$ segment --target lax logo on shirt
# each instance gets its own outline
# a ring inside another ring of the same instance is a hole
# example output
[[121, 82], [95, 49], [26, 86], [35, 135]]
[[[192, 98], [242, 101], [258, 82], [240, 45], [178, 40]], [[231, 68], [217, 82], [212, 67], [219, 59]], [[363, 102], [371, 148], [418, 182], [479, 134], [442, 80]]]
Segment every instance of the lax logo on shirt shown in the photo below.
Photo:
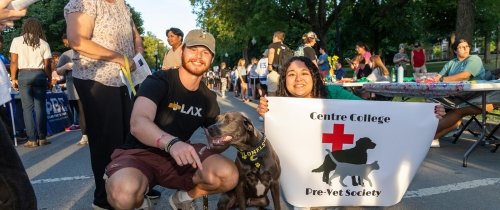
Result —
[[178, 109], [181, 113], [190, 115], [200, 117], [202, 117], [201, 113], [202, 109], [197, 107], [191, 106], [188, 107], [185, 105], [184, 104], [180, 105], [176, 102], [174, 103], [169, 103], [168, 108], [170, 108], [174, 111], [178, 111]]

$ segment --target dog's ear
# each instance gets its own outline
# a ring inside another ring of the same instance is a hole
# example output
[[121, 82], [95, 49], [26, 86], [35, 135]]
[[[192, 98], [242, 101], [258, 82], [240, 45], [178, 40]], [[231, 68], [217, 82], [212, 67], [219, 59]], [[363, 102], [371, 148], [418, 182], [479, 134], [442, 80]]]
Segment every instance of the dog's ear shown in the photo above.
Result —
[[244, 116], [243, 117], [243, 123], [245, 127], [246, 130], [252, 132], [250, 131], [254, 131], [254, 127], [252, 122], [251, 121], [251, 120]]

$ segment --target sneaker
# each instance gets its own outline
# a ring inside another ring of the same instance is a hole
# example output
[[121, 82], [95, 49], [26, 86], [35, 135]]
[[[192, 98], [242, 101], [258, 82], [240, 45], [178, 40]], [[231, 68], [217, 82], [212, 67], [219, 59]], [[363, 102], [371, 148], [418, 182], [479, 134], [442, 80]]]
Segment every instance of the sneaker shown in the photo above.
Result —
[[24, 144], [22, 145], [25, 147], [30, 148], [34, 148], [39, 146], [38, 142], [36, 141], [28, 141]]
[[66, 128], [65, 127], [65, 131], [71, 131], [80, 130], [80, 126], [78, 125], [71, 125], [70, 127]]
[[180, 202], [178, 198], [178, 192], [174, 193], [175, 194], [170, 195], [169, 200], [170, 207], [175, 210], [194, 210], [194, 206], [192, 205], [193, 201], [188, 201]]
[[82, 135], [82, 139], [81, 137], [80, 141], [78, 141], [77, 145], [87, 145], [88, 143], [88, 139], [87, 135]]
[[49, 141], [45, 139], [40, 139], [42, 140], [38, 140], [38, 145], [40, 146], [42, 146], [47, 145], [52, 143], [50, 142]]
[[434, 139], [432, 142], [430, 147], [433, 148], [439, 148], [440, 146], [440, 144], [439, 139]]
[[146, 196], [150, 199], [156, 199], [160, 197], [161, 196], [161, 192], [158, 191], [154, 189], [150, 189], [152, 190], [148, 190], [150, 191], [146, 193]]

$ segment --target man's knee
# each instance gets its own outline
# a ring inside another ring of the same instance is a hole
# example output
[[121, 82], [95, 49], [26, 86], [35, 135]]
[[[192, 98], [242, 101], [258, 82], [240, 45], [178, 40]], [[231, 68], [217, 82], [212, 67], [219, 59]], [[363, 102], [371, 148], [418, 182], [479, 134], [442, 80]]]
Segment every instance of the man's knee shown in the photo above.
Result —
[[232, 189], [237, 185], [239, 177], [239, 174], [234, 162], [229, 162], [231, 163], [227, 163], [227, 166], [224, 168], [227, 170], [222, 170], [218, 172], [217, 176], [222, 180], [221, 189], [223, 191], [228, 191]]
[[106, 189], [108, 196], [108, 200], [115, 208], [122, 209], [127, 209], [136, 207], [143, 199], [144, 194], [147, 188], [148, 184], [147, 178], [137, 169], [133, 168], [124, 168], [114, 173], [106, 182]]
[[205, 183], [211, 185], [215, 187], [220, 191], [224, 192], [233, 189], [236, 185], [238, 181], [239, 175], [237, 168], [233, 161], [221, 156], [210, 156], [206, 161], [204, 165], [208, 170], [206, 170], [200, 175]]

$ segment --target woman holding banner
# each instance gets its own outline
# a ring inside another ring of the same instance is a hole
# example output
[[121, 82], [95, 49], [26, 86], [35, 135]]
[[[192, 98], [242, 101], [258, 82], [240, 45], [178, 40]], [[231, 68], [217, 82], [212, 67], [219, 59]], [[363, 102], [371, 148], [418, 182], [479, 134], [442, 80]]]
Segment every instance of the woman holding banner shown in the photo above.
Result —
[[[277, 96], [286, 97], [311, 98], [334, 99], [357, 100], [362, 100], [359, 97], [339, 86], [329, 85], [331, 86], [325, 86], [321, 79], [318, 67], [308, 58], [304, 57], [292, 57], [284, 66], [285, 71], [282, 71], [280, 75], [280, 81], [278, 87]], [[263, 116], [269, 111], [268, 106], [268, 101], [265, 97], [261, 97], [257, 109], [259, 115]], [[436, 117], [440, 119], [445, 115], [445, 111], [443, 105], [436, 105], [435, 110]]]

